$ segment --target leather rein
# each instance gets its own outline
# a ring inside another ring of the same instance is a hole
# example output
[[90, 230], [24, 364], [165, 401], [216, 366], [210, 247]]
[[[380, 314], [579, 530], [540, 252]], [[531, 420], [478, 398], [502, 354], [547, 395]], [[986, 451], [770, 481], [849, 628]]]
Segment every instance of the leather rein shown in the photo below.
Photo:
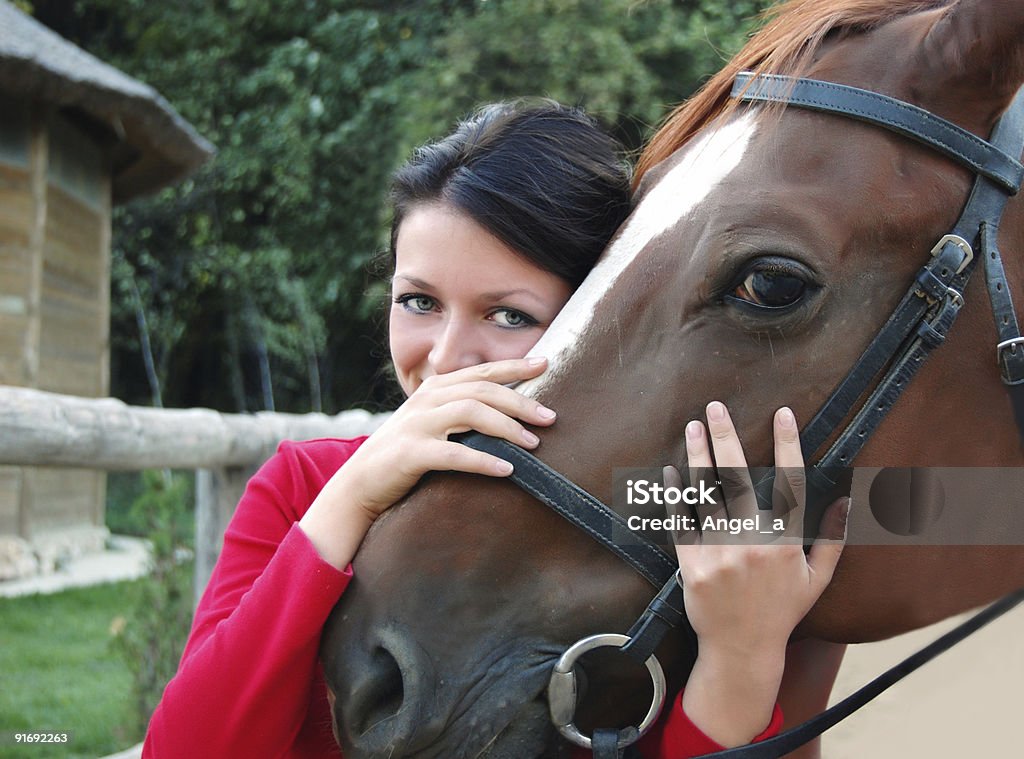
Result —
[[[996, 357], [1002, 380], [1010, 395], [1021, 440], [1024, 445], [1024, 345], [996, 241], [999, 224], [1008, 198], [1018, 192], [1024, 179], [1024, 167], [1017, 158], [1024, 150], [1024, 88], [1019, 92], [987, 141], [914, 105], [863, 89], [811, 79], [745, 72], [736, 77], [731, 96], [743, 102], [772, 102], [846, 116], [893, 131], [934, 149], [971, 170], [977, 177], [957, 225], [937, 242], [900, 303], [850, 371], [800, 434], [803, 451], [818, 452], [847, 418], [854, 415], [808, 473], [808, 500], [836, 487], [835, 468], [849, 466], [933, 349], [941, 345], [964, 304], [966, 284], [981, 258], [997, 329]], [[679, 626], [695, 657], [697, 639], [686, 618], [675, 562], [666, 553], [631, 529], [617, 513], [528, 452], [505, 441], [472, 432], [457, 437], [465, 445], [501, 457], [515, 465], [512, 481], [605, 546], [660, 590], [627, 634], [605, 634], [586, 637], [568, 649], [555, 666], [547, 694], [553, 723], [568, 740], [592, 750], [595, 759], [617, 759], [653, 725], [665, 701], [665, 678], [654, 652], [668, 630]], [[575, 727], [576, 659], [588, 650], [608, 646], [616, 648], [648, 668], [654, 689], [651, 707], [639, 726], [620, 729], [598, 729], [588, 738]], [[917, 668], [1024, 600], [1024, 588], [1004, 597], [837, 704], [799, 726], [764, 741], [707, 755], [724, 759], [775, 759], [812, 740]]]

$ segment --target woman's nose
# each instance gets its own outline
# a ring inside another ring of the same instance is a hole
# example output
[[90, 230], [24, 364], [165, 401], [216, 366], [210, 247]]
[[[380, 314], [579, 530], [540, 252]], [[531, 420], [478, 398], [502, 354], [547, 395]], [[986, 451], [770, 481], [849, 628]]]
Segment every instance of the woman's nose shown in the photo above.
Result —
[[482, 363], [487, 360], [480, 331], [476, 326], [460, 319], [449, 319], [437, 336], [429, 353], [428, 360], [433, 371], [439, 375]]

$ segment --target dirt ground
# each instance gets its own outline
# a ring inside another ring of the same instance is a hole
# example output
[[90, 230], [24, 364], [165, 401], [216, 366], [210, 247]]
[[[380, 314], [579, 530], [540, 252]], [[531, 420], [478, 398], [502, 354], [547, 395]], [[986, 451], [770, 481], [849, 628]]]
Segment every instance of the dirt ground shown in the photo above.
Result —
[[[914, 756], [932, 759], [962, 759], [969, 756], [1024, 757], [1024, 604], [979, 631], [944, 654], [913, 673], [825, 735], [823, 746], [824, 759], [907, 759]], [[883, 642], [849, 646], [832, 698], [835, 703], [948, 630], [967, 615]]]

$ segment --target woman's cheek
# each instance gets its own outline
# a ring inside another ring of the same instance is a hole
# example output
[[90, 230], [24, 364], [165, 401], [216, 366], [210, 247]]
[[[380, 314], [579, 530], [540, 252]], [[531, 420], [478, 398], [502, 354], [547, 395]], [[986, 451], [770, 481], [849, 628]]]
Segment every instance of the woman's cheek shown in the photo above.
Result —
[[489, 360], [515, 359], [524, 357], [539, 340], [543, 333], [541, 328], [529, 328], [514, 331], [509, 334], [500, 334], [495, 336], [490, 352]]
[[[396, 305], [392, 310], [391, 317], [389, 321], [389, 345], [392, 362], [398, 379], [404, 391], [409, 395], [415, 388], [412, 384], [418, 385], [423, 379], [413, 380], [417, 368], [429, 350], [429, 346], [424, 350], [419, 350], [418, 346], [423, 340], [412, 317], [408, 314], [396, 309], [400, 309], [401, 305]], [[424, 353], [424, 357], [418, 357], [418, 353]]]

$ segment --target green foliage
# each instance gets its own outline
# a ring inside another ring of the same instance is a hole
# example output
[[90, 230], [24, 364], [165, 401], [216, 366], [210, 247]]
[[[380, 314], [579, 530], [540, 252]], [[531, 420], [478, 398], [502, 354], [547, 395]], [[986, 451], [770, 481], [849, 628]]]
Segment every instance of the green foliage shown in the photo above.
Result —
[[189, 540], [182, 528], [181, 515], [188, 500], [188, 481], [182, 476], [168, 476], [158, 472], [146, 472], [144, 478], [145, 489], [132, 506], [135, 522], [148, 524], [146, 533], [152, 544], [151, 573], [138, 583], [132, 610], [116, 628], [115, 647], [125, 660], [132, 675], [132, 691], [134, 703], [134, 731], [143, 731], [167, 683], [176, 671], [188, 633], [192, 616], [192, 563], [183, 560]]
[[[139, 499], [146, 494], [150, 481], [155, 475], [151, 472], [132, 472], [108, 472], [107, 477], [107, 494], [105, 510], [105, 524], [113, 534], [148, 538], [152, 523], [151, 515], [138, 506]], [[173, 512], [173, 531], [185, 545], [190, 547], [194, 545], [195, 514], [194, 471], [181, 471], [174, 474], [175, 487], [183, 490], [180, 507], [176, 506]]]
[[411, 76], [414, 91], [430, 91], [433, 97], [410, 99], [403, 131], [410, 147], [446, 131], [454, 116], [465, 113], [479, 103], [525, 95], [544, 95], [560, 101], [583, 105], [631, 148], [638, 151], [671, 106], [686, 98], [737, 49], [760, 4], [753, 2], [717, 3], [637, 2], [633, 0], [607, 0], [597, 3], [580, 0], [494, 0], [459, 13], [435, 44], [436, 54]]
[[68, 744], [2, 745], [0, 753], [6, 759], [91, 759], [119, 751], [141, 740], [142, 732], [125, 727], [133, 721], [130, 694], [131, 678], [127, 667], [110, 645], [112, 623], [125, 615], [134, 583], [115, 583], [57, 593], [0, 600], [0, 671], [4, 683], [0, 689], [0, 734], [10, 730], [69, 732], [71, 739]]
[[[36, 16], [114, 65], [154, 86], [219, 149], [217, 157], [191, 180], [119, 210], [115, 216], [112, 321], [113, 393], [134, 403], [151, 398], [141, 358], [133, 285], [145, 309], [156, 374], [168, 406], [202, 405], [227, 410], [260, 409], [272, 399], [279, 410], [337, 409], [382, 401], [385, 390], [374, 383], [385, 353], [379, 346], [383, 287], [366, 274], [366, 265], [386, 243], [386, 189], [389, 175], [416, 144], [445, 133], [456, 119], [483, 102], [523, 95], [544, 95], [586, 106], [632, 148], [638, 148], [672, 105], [691, 93], [739, 44], [762, 3], [665, 0], [420, 0], [414, 4], [371, 0], [238, 0], [153, 3], [137, 0], [35, 0]], [[272, 377], [272, 388], [260, 386], [259, 376]]]

